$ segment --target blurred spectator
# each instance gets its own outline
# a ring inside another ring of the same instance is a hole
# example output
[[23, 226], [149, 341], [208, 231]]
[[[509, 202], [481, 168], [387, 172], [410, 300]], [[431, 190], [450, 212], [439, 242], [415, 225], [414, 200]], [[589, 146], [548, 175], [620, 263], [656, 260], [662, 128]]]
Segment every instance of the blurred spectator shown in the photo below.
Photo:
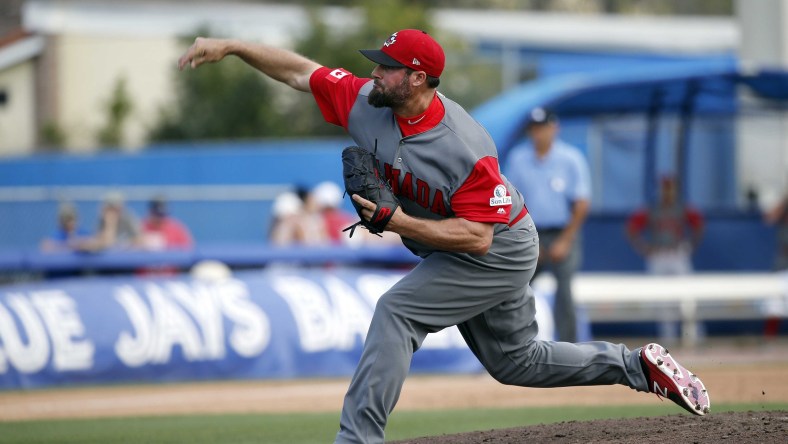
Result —
[[322, 221], [326, 243], [335, 244], [340, 244], [345, 242], [349, 239], [347, 233], [342, 231], [347, 227], [356, 221], [357, 217], [341, 209], [340, 206], [342, 202], [343, 193], [341, 188], [336, 183], [329, 181], [325, 181], [320, 183], [312, 189], [308, 198], [319, 213]]
[[40, 247], [41, 250], [46, 252], [65, 251], [81, 251], [90, 249], [91, 238], [88, 232], [79, 226], [79, 219], [76, 207], [70, 203], [63, 203], [59, 205], [57, 217], [58, 226], [55, 232], [49, 237], [42, 240]]
[[766, 210], [764, 214], [764, 220], [767, 224], [775, 226], [777, 238], [776, 239], [777, 244], [776, 255], [774, 261], [774, 270], [784, 271], [788, 270], [788, 192], [783, 196], [777, 203]]
[[144, 249], [155, 251], [174, 249], [190, 249], [194, 246], [192, 236], [188, 228], [182, 223], [168, 214], [166, 200], [161, 196], [157, 196], [148, 203], [148, 215], [142, 224], [142, 239], [141, 244]]
[[[303, 203], [302, 210], [300, 216], [300, 222], [303, 228], [304, 237], [302, 244], [315, 246], [331, 244], [322, 211], [324, 203], [320, 202], [315, 194], [315, 188], [310, 189], [303, 187], [298, 187], [297, 192]], [[329, 192], [320, 197], [325, 200], [327, 196], [329, 201], [333, 198]]]
[[590, 204], [591, 190], [589, 167], [583, 154], [576, 148], [558, 139], [559, 128], [557, 116], [551, 111], [543, 108], [536, 108], [529, 114], [526, 131], [531, 143], [523, 143], [513, 148], [507, 162], [505, 175], [524, 197], [539, 234], [540, 254], [535, 276], [547, 268], [552, 271], [556, 279], [556, 287], [553, 311], [558, 341], [573, 342], [577, 341], [576, 318], [571, 287], [571, 280], [581, 261], [581, 228], [586, 218]]
[[[324, 233], [324, 243], [336, 245], [340, 244], [349, 246], [370, 245], [378, 244], [383, 245], [402, 243], [398, 234], [390, 231], [385, 231], [379, 235], [375, 235], [363, 229], [357, 229], [352, 239], [349, 235], [349, 231], [342, 231], [360, 219], [356, 213], [347, 212], [341, 208], [343, 192], [339, 185], [331, 181], [324, 181], [313, 188], [309, 194], [308, 202], [315, 207], [321, 216]], [[315, 222], [316, 227], [320, 224]]]
[[106, 193], [99, 218], [98, 231], [94, 239], [93, 249], [122, 248], [133, 248], [139, 246], [141, 240], [139, 223], [135, 216], [125, 207], [125, 200], [123, 195], [117, 191]]
[[[679, 275], [688, 274], [693, 271], [692, 254], [700, 242], [703, 233], [704, 223], [702, 215], [696, 210], [685, 204], [679, 199], [677, 181], [673, 176], [665, 176], [660, 181], [660, 194], [658, 202], [653, 207], [636, 210], [629, 218], [626, 230], [627, 238], [635, 250], [645, 259], [647, 271], [655, 275]], [[675, 342], [679, 333], [676, 314], [664, 306], [659, 312], [659, 336], [666, 342]], [[697, 331], [696, 335], [703, 335], [703, 331]]]
[[306, 244], [308, 240], [315, 236], [313, 233], [307, 233], [307, 225], [305, 219], [304, 202], [300, 196], [294, 192], [288, 191], [277, 196], [273, 204], [272, 210], [273, 214], [273, 220], [269, 234], [269, 240], [273, 245], [282, 246], [297, 244]]
[[660, 196], [657, 204], [652, 207], [638, 210], [629, 217], [626, 231], [627, 237], [634, 249], [645, 258], [648, 273], [661, 275], [677, 275], [691, 273], [693, 269], [691, 257], [693, 252], [700, 243], [704, 228], [704, 221], [700, 212], [682, 202], [678, 197], [677, 183], [674, 177], [666, 176], [660, 180]]
[[766, 338], [772, 339], [778, 336], [782, 319], [788, 316], [788, 189], [783, 196], [779, 198], [778, 202], [772, 205], [768, 205], [764, 213], [764, 220], [767, 224], [775, 226], [776, 232], [776, 252], [773, 266], [774, 270], [782, 273], [784, 278], [784, 293], [782, 299], [768, 303], [763, 308], [766, 315], [766, 319], [764, 329], [764, 334]]
[[310, 190], [299, 188], [294, 192], [289, 191], [281, 194], [275, 199], [272, 210], [274, 217], [269, 235], [269, 242], [276, 246], [295, 245], [320, 246], [333, 245], [342, 245], [355, 246], [363, 244], [384, 244], [401, 243], [399, 235], [392, 232], [383, 232], [382, 236], [373, 235], [363, 229], [357, 230], [352, 238], [343, 230], [357, 221], [359, 216], [341, 209], [343, 191], [335, 182], [323, 181]]

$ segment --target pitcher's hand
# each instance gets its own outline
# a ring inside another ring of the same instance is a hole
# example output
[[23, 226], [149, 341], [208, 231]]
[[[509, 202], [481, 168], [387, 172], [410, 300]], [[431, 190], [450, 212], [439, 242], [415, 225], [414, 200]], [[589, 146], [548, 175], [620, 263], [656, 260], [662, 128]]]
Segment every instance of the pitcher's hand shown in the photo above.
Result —
[[217, 62], [223, 59], [227, 53], [227, 40], [197, 37], [192, 46], [178, 59], [178, 67], [181, 71], [187, 64], [193, 69], [205, 63], [210, 63]]

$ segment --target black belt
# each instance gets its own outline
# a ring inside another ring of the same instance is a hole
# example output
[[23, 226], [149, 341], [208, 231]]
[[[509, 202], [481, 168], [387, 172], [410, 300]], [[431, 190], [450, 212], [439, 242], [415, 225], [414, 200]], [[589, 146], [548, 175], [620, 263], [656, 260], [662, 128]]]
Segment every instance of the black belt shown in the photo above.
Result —
[[537, 226], [537, 232], [545, 234], [557, 234], [563, 231], [565, 227], [548, 227], [544, 228], [540, 227]]

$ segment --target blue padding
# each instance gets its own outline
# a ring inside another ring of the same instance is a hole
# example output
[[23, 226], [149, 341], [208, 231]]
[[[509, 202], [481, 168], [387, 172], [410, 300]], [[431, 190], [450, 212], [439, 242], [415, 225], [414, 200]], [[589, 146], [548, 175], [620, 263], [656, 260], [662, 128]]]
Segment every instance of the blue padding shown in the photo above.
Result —
[[[101, 278], [64, 280], [0, 287], [0, 389], [19, 389], [82, 384], [257, 378], [348, 377], [354, 372], [377, 298], [403, 275], [399, 272], [370, 269], [305, 269], [281, 267], [273, 270], [237, 273], [232, 279], [201, 281], [182, 276], [168, 279]], [[481, 371], [481, 366], [465, 344], [458, 330], [454, 328], [430, 335], [412, 360], [412, 372], [464, 373]]]
[[295, 263], [303, 265], [344, 264], [367, 264], [372, 263], [395, 264], [415, 264], [420, 260], [402, 245], [370, 246], [355, 249], [338, 246], [312, 247], [302, 246], [274, 247], [262, 243], [258, 244], [210, 244], [187, 251], [165, 251], [157, 252], [118, 250], [109, 250], [96, 253], [66, 252], [43, 253], [35, 250], [25, 249], [14, 251], [0, 252], [0, 271], [78, 272], [83, 270], [98, 271], [129, 271], [141, 268], [168, 266], [187, 268], [202, 260], [216, 260], [233, 267], [265, 266], [274, 263]]

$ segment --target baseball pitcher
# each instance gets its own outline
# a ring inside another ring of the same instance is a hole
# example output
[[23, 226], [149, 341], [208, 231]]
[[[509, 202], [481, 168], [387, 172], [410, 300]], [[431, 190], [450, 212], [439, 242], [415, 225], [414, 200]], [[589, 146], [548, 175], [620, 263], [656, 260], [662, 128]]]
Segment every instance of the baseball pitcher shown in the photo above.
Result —
[[529, 387], [550, 387], [618, 384], [667, 397], [694, 414], [703, 415], [709, 411], [709, 396], [700, 380], [676, 362], [664, 348], [654, 343], [637, 350], [606, 342], [575, 343], [536, 341], [535, 302], [529, 283], [537, 263], [539, 235], [521, 195], [500, 172], [496, 147], [485, 129], [459, 105], [437, 91], [445, 63], [444, 49], [429, 35], [421, 30], [407, 29], [393, 33], [380, 48], [360, 51], [374, 63], [370, 78], [361, 78], [343, 69], [326, 67], [295, 53], [270, 46], [239, 41], [198, 38], [179, 61], [179, 68], [198, 66], [235, 55], [269, 77], [313, 95], [326, 121], [344, 127], [358, 146], [343, 155], [345, 180], [364, 227], [374, 232], [385, 230], [398, 233], [406, 246], [423, 260], [378, 300], [362, 354], [345, 398], [336, 443], [383, 443], [387, 419], [394, 408], [414, 354], [428, 334], [456, 324], [468, 345], [489, 373], [501, 383]]

